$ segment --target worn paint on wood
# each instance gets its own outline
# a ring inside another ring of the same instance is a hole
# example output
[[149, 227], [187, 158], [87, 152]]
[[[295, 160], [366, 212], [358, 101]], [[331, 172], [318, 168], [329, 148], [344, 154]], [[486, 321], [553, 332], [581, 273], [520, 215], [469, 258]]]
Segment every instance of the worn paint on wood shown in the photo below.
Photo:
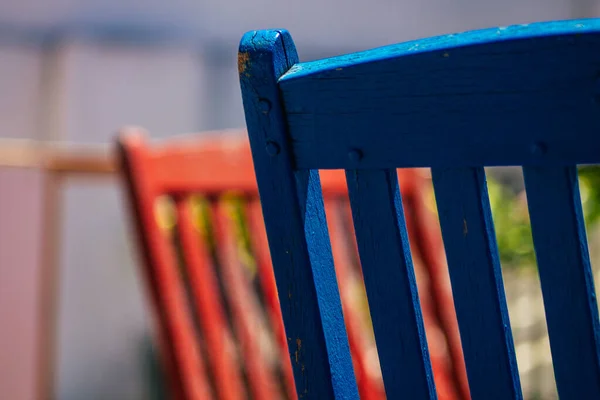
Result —
[[600, 19], [525, 25], [448, 35], [399, 44], [333, 58], [297, 64], [280, 79], [279, 84], [287, 113], [288, 130], [297, 168], [353, 168], [354, 164], [348, 153], [350, 149], [361, 149], [360, 168], [439, 167], [514, 165], [568, 165], [599, 162], [600, 158], [599, 82], [600, 62]]
[[305, 399], [359, 399], [346, 333], [325, 218], [318, 171], [294, 171], [285, 125], [281, 100], [276, 80], [299, 60], [289, 34], [284, 31], [247, 32], [240, 44], [240, 78], [247, 125], [272, 259], [279, 292], [289, 294], [280, 298], [287, 335], [292, 339], [289, 344], [298, 396]]
[[[277, 112], [286, 111], [277, 121], [258, 123], [259, 109], [248, 104], [259, 101], [266, 78], [250, 74], [246, 63], [241, 73], [250, 135], [266, 140], [274, 122], [280, 135], [276, 140], [289, 163], [284, 167], [255, 160], [256, 175], [285, 174], [288, 180], [308, 169], [343, 169], [371, 174], [394, 168], [431, 167], [457, 311], [472, 398], [522, 399], [483, 166], [524, 165], [535, 243], [544, 293], [558, 388], [561, 399], [599, 398], [600, 366], [598, 344], [600, 333], [574, 164], [600, 163], [600, 77], [600, 19], [552, 22], [491, 29], [425, 39], [312, 62], [285, 64], [271, 59], [269, 89], [277, 93]], [[383, 241], [377, 234], [379, 227], [366, 224], [356, 231], [360, 246], [366, 242]], [[369, 217], [390, 205], [382, 198], [366, 213], [355, 206], [355, 220]], [[388, 372], [384, 352], [395, 350], [392, 343], [383, 339], [380, 348], [384, 377]], [[388, 312], [389, 302], [371, 307], [377, 332], [377, 314]], [[272, 35], [277, 31], [263, 31], [245, 37], [249, 44], [254, 38]], [[390, 251], [406, 255], [406, 248], [399, 240]], [[370, 297], [383, 296], [385, 289], [370, 290]], [[374, 197], [378, 186], [370, 186], [364, 190]], [[400, 333], [405, 336], [415, 328], [410, 325]], [[422, 366], [420, 359], [412, 362], [417, 370]], [[363, 271], [369, 288], [368, 269]], [[297, 240], [307, 239], [298, 231]], [[278, 195], [272, 189], [267, 196]]]

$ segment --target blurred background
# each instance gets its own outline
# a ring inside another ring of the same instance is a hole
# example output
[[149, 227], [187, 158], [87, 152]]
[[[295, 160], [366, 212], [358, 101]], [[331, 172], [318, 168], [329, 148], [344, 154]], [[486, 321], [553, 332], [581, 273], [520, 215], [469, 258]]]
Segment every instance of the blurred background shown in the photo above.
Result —
[[[40, 378], [38, 330], [44, 328], [44, 334], [52, 344], [51, 397], [63, 400], [95, 399], [130, 400], [156, 397], [155, 353], [150, 340], [150, 313], [138, 271], [121, 188], [115, 176], [64, 176], [54, 187], [55, 195], [49, 198], [44, 173], [38, 168], [31, 168], [39, 154], [33, 141], [68, 141], [69, 146], [92, 144], [101, 152], [108, 150], [117, 129], [130, 123], [148, 128], [153, 138], [211, 129], [243, 127], [244, 123], [236, 66], [237, 43], [246, 30], [283, 27], [291, 31], [303, 61], [439, 34], [535, 21], [592, 17], [600, 13], [600, 0], [372, 0], [236, 1], [214, 0], [25, 0], [0, 2], [0, 398], [15, 400], [36, 399], [35, 387]], [[508, 168], [491, 171], [495, 180], [490, 186], [521, 373], [524, 377], [524, 390], [528, 398], [556, 398], [539, 290], [521, 190], [520, 172]], [[584, 185], [584, 200], [594, 199], [594, 173], [590, 173]], [[595, 211], [590, 200], [586, 209], [591, 242], [594, 238]], [[39, 288], [48, 286], [54, 289], [55, 301]], [[53, 323], [40, 324], [46, 318]]]

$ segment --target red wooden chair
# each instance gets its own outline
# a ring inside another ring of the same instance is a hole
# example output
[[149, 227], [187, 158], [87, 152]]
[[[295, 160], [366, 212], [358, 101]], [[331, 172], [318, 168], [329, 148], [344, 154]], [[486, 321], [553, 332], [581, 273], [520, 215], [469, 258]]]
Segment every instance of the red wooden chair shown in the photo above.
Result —
[[[143, 132], [137, 128], [122, 131], [118, 144], [141, 249], [145, 274], [158, 322], [161, 349], [173, 396], [179, 399], [243, 399], [295, 399], [296, 395], [288, 348], [299, 350], [303, 344], [285, 336], [275, 281], [272, 269], [249, 145], [244, 139], [214, 141], [187, 139], [172, 139], [153, 146], [147, 143]], [[469, 397], [460, 344], [439, 229], [424, 200], [428, 181], [419, 170], [404, 170], [399, 172], [428, 340], [439, 399], [464, 399]], [[345, 178], [342, 171], [323, 171], [321, 175], [323, 192], [344, 316], [361, 398], [369, 400], [384, 399], [385, 395], [357, 255]], [[157, 216], [157, 206], [166, 196], [172, 200], [175, 221], [171, 229], [162, 228]]]

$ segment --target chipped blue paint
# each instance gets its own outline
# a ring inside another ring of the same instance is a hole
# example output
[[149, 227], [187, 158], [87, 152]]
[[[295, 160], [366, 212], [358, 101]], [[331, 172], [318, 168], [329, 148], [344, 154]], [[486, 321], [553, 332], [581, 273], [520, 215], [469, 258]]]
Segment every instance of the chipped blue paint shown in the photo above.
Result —
[[285, 118], [277, 85], [277, 78], [297, 62], [298, 57], [290, 36], [285, 30], [249, 32], [241, 40], [238, 65], [246, 119], [270, 249], [279, 293], [281, 305], [292, 363], [298, 397], [302, 399], [359, 399], [341, 306], [325, 216], [318, 171], [295, 171], [292, 166], [292, 154], [286, 134]]
[[600, 31], [600, 19], [583, 19], [581, 20], [546, 22], [516, 25], [470, 31], [462, 33], [443, 35], [386, 46], [365, 51], [297, 64], [280, 77], [280, 81], [295, 79], [311, 74], [367, 63], [382, 61], [413, 54], [438, 51], [451, 53], [453, 49], [476, 45], [488, 45], [494, 43], [519, 39], [530, 39], [544, 37], [577, 35], [596, 32]]
[[[600, 33], [598, 21], [594, 20], [542, 24], [466, 33], [397, 45], [316, 62], [296, 65], [296, 72], [290, 72], [279, 81], [287, 114], [288, 128], [297, 168], [353, 168], [347, 156], [348, 149], [361, 149], [363, 168], [488, 166], [511, 165], [540, 165], [594, 163], [600, 159], [600, 111], [598, 78], [600, 70]], [[544, 144], [544, 154], [531, 150], [535, 143]], [[373, 132], [377, 132], [377, 140], [373, 140]]]
[[[422, 329], [403, 224], [399, 194], [390, 177], [397, 167], [431, 167], [472, 397], [476, 399], [522, 399], [483, 167], [498, 165], [524, 166], [533, 234], [542, 285], [558, 392], [561, 399], [600, 399], [600, 327], [576, 176], [576, 164], [600, 162], [600, 19], [509, 26], [431, 38], [300, 64], [287, 31], [264, 31], [249, 33], [242, 42], [240, 71], [246, 116], [280, 293], [292, 287], [301, 302], [282, 302], [287, 329], [310, 336], [314, 376], [305, 379], [296, 371], [296, 381], [307, 387], [320, 380], [334, 383], [318, 385], [321, 399], [356, 397], [355, 382], [351, 376], [335, 285], [316, 169], [346, 169], [360, 251], [388, 397], [433, 398], [426, 346], [422, 345]], [[274, 108], [265, 113], [257, 103], [266, 98]], [[317, 330], [301, 327], [305, 317]], [[385, 318], [392, 324], [386, 331]]]

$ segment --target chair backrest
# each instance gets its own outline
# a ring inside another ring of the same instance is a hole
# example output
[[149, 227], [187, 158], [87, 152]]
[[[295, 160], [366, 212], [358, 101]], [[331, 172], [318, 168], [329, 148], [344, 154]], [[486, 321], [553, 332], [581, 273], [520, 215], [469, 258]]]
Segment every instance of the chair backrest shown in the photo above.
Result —
[[[130, 129], [123, 132], [119, 140], [123, 171], [126, 179], [141, 245], [145, 275], [158, 319], [163, 353], [174, 394], [184, 399], [207, 398], [232, 399], [244, 398], [246, 390], [256, 399], [296, 398], [291, 364], [300, 365], [305, 345], [300, 337], [285, 335], [249, 146], [246, 140], [170, 139], [162, 143], [148, 144], [141, 129]], [[438, 345], [434, 367], [437, 383], [444, 387], [447, 399], [464, 398], [460, 384], [464, 371], [462, 364], [454, 365], [453, 359], [462, 359], [453, 308], [439, 306], [451, 302], [447, 273], [441, 255], [441, 237], [423, 200], [423, 187], [428, 181], [419, 171], [405, 170], [400, 175], [407, 207], [408, 224], [420, 272], [428, 306], [424, 313], [426, 327]], [[323, 187], [337, 276], [340, 286], [351, 352], [361, 397], [368, 400], [385, 398], [368, 312], [362, 303], [364, 288], [360, 272], [345, 182], [342, 171], [330, 171], [323, 174]], [[162, 227], [157, 217], [157, 204], [163, 204], [166, 195], [174, 202], [176, 221], [164, 224], [171, 227], [171, 231]], [[289, 301], [295, 290], [280, 288], [279, 292]], [[255, 278], [244, 266], [256, 269]], [[205, 200], [200, 204], [194, 196], [199, 195]]]
[[301, 64], [288, 31], [251, 31], [242, 39], [238, 61], [246, 119], [278, 288], [291, 288], [291, 301], [281, 299], [286, 331], [302, 340], [304, 374], [294, 373], [299, 393], [307, 389], [310, 398], [357, 398], [335, 279], [318, 173], [319, 169], [345, 169], [355, 228], [387, 398], [436, 398], [430, 364], [395, 168], [431, 167], [471, 394], [476, 399], [505, 399], [522, 397], [483, 167], [511, 165], [523, 167], [558, 393], [561, 399], [600, 398], [600, 329], [577, 180], [577, 164], [600, 162], [600, 79], [600, 20], [585, 20], [522, 25], [437, 37]]

